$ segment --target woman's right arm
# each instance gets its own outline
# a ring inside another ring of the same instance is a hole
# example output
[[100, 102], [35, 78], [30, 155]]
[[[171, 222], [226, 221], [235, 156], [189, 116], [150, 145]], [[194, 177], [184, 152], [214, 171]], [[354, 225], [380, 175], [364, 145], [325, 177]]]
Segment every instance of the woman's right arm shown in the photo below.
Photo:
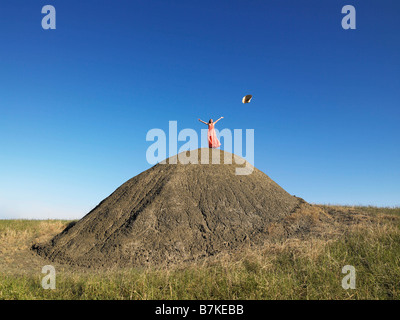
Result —
[[205, 122], [200, 119], [198, 119], [199, 121], [203, 123], [208, 125], [209, 124]]

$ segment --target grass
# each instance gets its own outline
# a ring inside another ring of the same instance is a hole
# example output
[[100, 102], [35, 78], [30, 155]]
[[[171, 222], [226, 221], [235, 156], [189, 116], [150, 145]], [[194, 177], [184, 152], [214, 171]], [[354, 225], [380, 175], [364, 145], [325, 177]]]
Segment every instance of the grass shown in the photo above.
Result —
[[331, 207], [347, 209], [353, 209], [361, 211], [367, 214], [382, 214], [399, 215], [400, 217], [400, 207], [386, 207], [366, 206], [347, 206], [349, 205], [343, 206], [326, 205], [322, 207]]
[[[49, 263], [32, 254], [29, 250], [30, 245], [39, 239], [46, 240], [64, 228], [70, 221], [48, 221], [6, 220], [0, 221], [0, 260], [8, 259], [8, 263], [0, 263], [0, 299], [400, 299], [400, 208], [346, 207], [350, 214], [360, 213], [372, 218], [350, 226], [337, 237], [327, 239], [319, 237], [297, 238], [272, 240], [262, 248], [244, 250], [238, 255], [221, 255], [212, 260], [201, 263], [177, 266], [165, 269], [136, 269], [93, 271], [55, 265], [57, 271], [56, 290], [44, 290], [41, 286], [41, 266]], [[341, 272], [344, 265], [353, 265], [356, 270], [356, 289], [344, 290], [341, 285], [344, 276]], [[340, 207], [325, 206], [336, 210]]]

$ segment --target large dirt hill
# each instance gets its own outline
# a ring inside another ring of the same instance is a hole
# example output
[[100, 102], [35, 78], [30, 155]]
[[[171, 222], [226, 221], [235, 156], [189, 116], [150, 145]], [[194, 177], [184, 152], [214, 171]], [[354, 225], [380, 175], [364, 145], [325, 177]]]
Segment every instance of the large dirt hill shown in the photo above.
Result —
[[[289, 194], [265, 174], [255, 168], [250, 175], [235, 175], [237, 164], [184, 164], [171, 164], [176, 156], [166, 160], [164, 164], [158, 164], [127, 181], [78, 222], [72, 224], [48, 243], [33, 246], [40, 255], [57, 262], [88, 267], [107, 266], [135, 266], [156, 265], [201, 259], [220, 252], [235, 250], [247, 243], [262, 244], [268, 234], [268, 225], [282, 220], [293, 212], [303, 200]], [[237, 156], [220, 150], [198, 149], [199, 159], [201, 152], [220, 153], [220, 158], [229, 157], [238, 160]]]

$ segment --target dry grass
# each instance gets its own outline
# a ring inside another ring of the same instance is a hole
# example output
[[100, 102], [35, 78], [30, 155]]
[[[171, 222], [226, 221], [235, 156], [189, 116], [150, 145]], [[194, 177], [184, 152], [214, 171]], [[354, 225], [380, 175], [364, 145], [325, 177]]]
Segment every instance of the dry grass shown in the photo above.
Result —
[[0, 230], [0, 254], [8, 254], [16, 251], [27, 250], [30, 248], [33, 243], [48, 241], [51, 237], [60, 232], [65, 228], [65, 222], [58, 220], [39, 221], [35, 222], [36, 226], [32, 227], [28, 226], [29, 223], [25, 220], [16, 220], [12, 221], [5, 221]]
[[39, 270], [40, 265], [44, 265], [42, 260], [32, 254], [30, 250], [31, 246], [38, 241], [47, 241], [63, 230], [69, 221], [53, 220], [47, 220], [43, 221], [39, 220], [0, 220], [0, 270], [4, 273], [15, 274], [24, 273], [30, 273], [34, 270]]
[[[164, 269], [135, 269], [85, 270], [56, 265], [57, 275], [57, 290], [42, 290], [40, 283], [42, 266], [49, 263], [32, 254], [28, 249], [33, 242], [45, 240], [58, 233], [67, 225], [68, 221], [0, 221], [0, 298], [7, 299], [400, 299], [400, 216], [396, 207], [392, 212], [388, 209], [371, 208], [324, 206], [304, 206], [282, 223], [271, 224], [268, 231], [272, 237], [261, 247], [247, 247], [233, 254], [221, 254], [207, 260], [177, 265]], [[357, 289], [345, 291], [341, 286], [343, 265], [354, 265], [357, 272]]]

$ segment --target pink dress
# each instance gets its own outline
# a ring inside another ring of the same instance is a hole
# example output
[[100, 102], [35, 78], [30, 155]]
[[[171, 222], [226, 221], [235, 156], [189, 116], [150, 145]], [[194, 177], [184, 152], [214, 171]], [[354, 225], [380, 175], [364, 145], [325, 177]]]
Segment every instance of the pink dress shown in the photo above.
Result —
[[212, 123], [208, 125], [208, 138], [209, 148], [216, 148], [220, 147], [221, 144], [216, 135], [215, 129], [214, 128], [214, 124]]

